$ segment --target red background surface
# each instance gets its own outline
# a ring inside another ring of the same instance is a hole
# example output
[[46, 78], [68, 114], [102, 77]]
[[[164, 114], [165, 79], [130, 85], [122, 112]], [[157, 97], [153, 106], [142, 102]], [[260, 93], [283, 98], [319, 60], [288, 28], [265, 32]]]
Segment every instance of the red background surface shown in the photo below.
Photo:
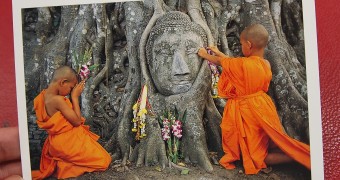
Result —
[[[340, 53], [340, 34], [339, 30], [340, 26], [340, 3], [335, 0], [330, 0], [326, 1], [316, 0], [316, 12], [318, 40], [318, 45], [320, 73], [321, 100], [322, 112], [323, 137], [324, 147], [324, 157], [325, 179], [338, 179], [340, 172], [340, 134], [339, 130], [340, 126], [339, 122], [340, 116], [340, 67], [339, 63]], [[0, 78], [0, 126], [18, 126], [17, 117], [15, 79], [14, 56], [12, 17], [12, 9], [11, 0], [1, 0], [0, 5]]]

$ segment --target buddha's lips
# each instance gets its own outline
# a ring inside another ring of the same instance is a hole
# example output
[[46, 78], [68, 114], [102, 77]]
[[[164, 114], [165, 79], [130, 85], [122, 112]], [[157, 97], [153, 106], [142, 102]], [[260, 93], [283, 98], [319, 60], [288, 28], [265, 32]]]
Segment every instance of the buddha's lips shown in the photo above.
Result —
[[182, 85], [189, 84], [192, 82], [188, 80], [172, 80], [171, 82], [174, 84], [178, 85]]

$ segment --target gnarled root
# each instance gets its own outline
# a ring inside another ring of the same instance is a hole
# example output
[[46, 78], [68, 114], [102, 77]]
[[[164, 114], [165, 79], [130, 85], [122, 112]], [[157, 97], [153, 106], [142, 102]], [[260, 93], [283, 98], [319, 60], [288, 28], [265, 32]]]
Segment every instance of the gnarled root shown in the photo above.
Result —
[[152, 117], [148, 117], [150, 118], [147, 118], [146, 130], [147, 136], [140, 140], [140, 141], [134, 148], [132, 154], [130, 158], [130, 161], [136, 161], [136, 165], [139, 166], [143, 165], [143, 164], [147, 166], [154, 165], [158, 164], [164, 168], [166, 164], [167, 160], [165, 146], [165, 144], [161, 137], [160, 132], [160, 128], [158, 123], [156, 119]]

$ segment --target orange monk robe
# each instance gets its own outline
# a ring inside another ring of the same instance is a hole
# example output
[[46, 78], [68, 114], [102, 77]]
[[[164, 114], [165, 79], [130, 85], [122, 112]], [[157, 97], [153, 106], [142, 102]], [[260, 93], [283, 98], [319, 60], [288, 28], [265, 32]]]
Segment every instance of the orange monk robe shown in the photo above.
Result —
[[268, 153], [268, 147], [270, 139], [284, 152], [289, 156], [309, 169], [310, 169], [310, 147], [307, 145], [289, 137], [285, 132], [281, 124], [274, 104], [271, 98], [266, 94], [272, 77], [272, 72], [266, 65], [264, 60], [255, 56], [246, 58], [227, 58], [222, 60], [221, 64], [223, 69], [218, 85], [218, 92], [220, 96], [228, 99], [227, 103], [224, 109], [223, 117], [221, 125], [223, 150], [225, 154], [220, 160], [220, 164], [227, 169], [231, 169], [235, 168], [233, 162], [240, 159], [240, 154], [242, 154], [243, 164], [246, 174], [256, 174], [263, 168], [267, 168], [264, 160]]
[[[45, 109], [44, 97], [45, 91], [42, 91], [34, 100], [34, 106], [36, 113], [38, 126], [48, 132], [48, 136], [43, 146], [40, 164], [40, 170], [32, 171], [32, 175], [33, 179], [43, 179], [52, 175], [60, 179], [79, 176], [86, 172], [103, 171], [107, 169], [111, 161], [111, 157], [101, 145], [97, 141], [100, 137], [89, 131], [89, 126], [81, 125], [77, 127], [73, 127], [60, 112], [55, 113], [52, 117], [48, 116]], [[68, 105], [72, 108], [72, 104], [68, 98], [64, 98]]]

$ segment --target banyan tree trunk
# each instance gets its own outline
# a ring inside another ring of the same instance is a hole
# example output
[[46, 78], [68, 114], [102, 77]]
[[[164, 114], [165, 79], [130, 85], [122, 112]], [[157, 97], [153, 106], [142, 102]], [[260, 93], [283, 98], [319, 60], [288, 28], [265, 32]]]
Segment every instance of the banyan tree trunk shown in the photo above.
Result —
[[[265, 57], [270, 61], [273, 73], [273, 77], [270, 88], [270, 94], [275, 103], [284, 128], [290, 136], [309, 143], [306, 73], [305, 65], [302, 8], [301, 1], [277, 0], [191, 0], [187, 1], [173, 0], [146, 0], [146, 1], [55, 7], [48, 7], [23, 10], [24, 25], [24, 49], [27, 104], [29, 111], [29, 116], [34, 115], [32, 109], [34, 97], [43, 89], [47, 87], [53, 71], [61, 65], [78, 66], [73, 56], [84, 54], [86, 49], [92, 49], [92, 55], [91, 63], [99, 65], [97, 69], [93, 71], [91, 77], [87, 80], [86, 87], [81, 97], [81, 103], [82, 113], [93, 130], [102, 136], [102, 142], [106, 149], [116, 158], [123, 158], [123, 164], [128, 159], [135, 160], [138, 165], [167, 164], [165, 145], [161, 137], [160, 126], [155, 117], [148, 117], [148, 124], [146, 128], [148, 135], [145, 139], [138, 142], [134, 140], [135, 134], [131, 133], [132, 123], [132, 106], [137, 101], [142, 85], [147, 84], [150, 88], [149, 99], [155, 113], [159, 114], [166, 109], [175, 106], [188, 106], [188, 125], [183, 129], [184, 133], [182, 150], [187, 161], [197, 163], [207, 171], [211, 171], [212, 167], [208, 155], [208, 151], [222, 152], [219, 124], [221, 119], [221, 114], [225, 101], [220, 99], [213, 99], [210, 94], [211, 86], [211, 75], [207, 64], [202, 62], [201, 73], [202, 73], [200, 91], [190, 91], [191, 96], [183, 94], [169, 97], [159, 94], [153, 86], [153, 82], [148, 71], [145, 54], [145, 46], [151, 29], [159, 17], [170, 11], [180, 11], [189, 15], [192, 21], [201, 26], [208, 38], [208, 45], [216, 45], [225, 53], [231, 56], [241, 56], [239, 37], [242, 30], [250, 24], [257, 23], [264, 25], [270, 34], [270, 41], [267, 48]], [[199, 135], [192, 136], [193, 126]], [[192, 101], [193, 94], [198, 97], [196, 103]], [[36, 126], [33, 122], [29, 122], [29, 126]]]

